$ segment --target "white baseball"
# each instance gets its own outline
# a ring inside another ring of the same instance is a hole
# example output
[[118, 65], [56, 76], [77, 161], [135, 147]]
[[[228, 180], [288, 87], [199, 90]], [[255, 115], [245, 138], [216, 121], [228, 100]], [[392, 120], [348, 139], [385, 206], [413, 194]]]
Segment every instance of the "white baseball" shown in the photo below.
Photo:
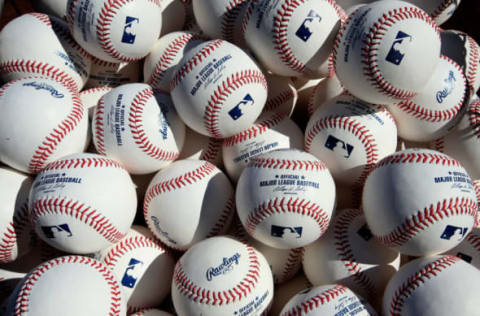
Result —
[[451, 130], [461, 116], [461, 109], [463, 105], [467, 91], [466, 80], [462, 70], [459, 65], [449, 58], [445, 56], [441, 55], [441, 60], [433, 72], [432, 76], [425, 87], [412, 99], [399, 102], [391, 105], [386, 105], [389, 111], [395, 119], [400, 137], [407, 140], [421, 142], [427, 142], [433, 140], [446, 134]]
[[64, 31], [62, 23], [44, 14], [38, 13], [28, 13], [12, 20], [0, 31], [0, 73], [3, 80], [8, 81], [22, 78], [28, 76], [43, 76], [62, 81], [71, 86], [78, 92], [84, 84], [90, 70], [91, 58], [73, 41], [68, 33]]
[[391, 247], [404, 254], [419, 256], [438, 254], [453, 248], [461, 242], [472, 228], [477, 212], [477, 201], [472, 181], [465, 170], [458, 161], [436, 151], [425, 149], [410, 149], [397, 152], [379, 161], [376, 166], [367, 177], [363, 192], [362, 207], [369, 227], [376, 238], [385, 245]]
[[171, 96], [178, 113], [187, 126], [201, 134], [217, 138], [229, 137], [249, 127], [259, 116], [265, 104], [267, 97], [267, 84], [263, 73], [251, 58], [239, 48], [223, 40], [212, 40], [200, 44], [185, 53], [171, 82]]
[[271, 271], [266, 260], [263, 255], [253, 248], [233, 239], [224, 236], [209, 238], [193, 246], [180, 258], [175, 267], [172, 285], [172, 299], [178, 316], [196, 315], [200, 314], [212, 316], [237, 315], [265, 315], [273, 297], [273, 280]]
[[383, 299], [383, 316], [404, 316], [411, 315], [434, 316], [465, 315], [480, 315], [478, 308], [478, 299], [476, 295], [480, 290], [480, 271], [459, 258], [450, 256], [431, 256], [414, 260], [403, 266], [393, 277], [387, 286]]
[[460, 4], [461, 0], [407, 0], [415, 5], [416, 5], [426, 11], [435, 21], [438, 25], [442, 25], [444, 23], [452, 16], [456, 9]]
[[104, 87], [117, 87], [124, 84], [140, 82], [141, 74], [141, 63], [137, 61], [135, 62], [128, 62], [114, 63], [103, 61], [97, 58], [93, 57], [93, 60], [89, 78], [85, 86], [86, 89]]
[[233, 188], [228, 179], [222, 171], [207, 161], [195, 160], [179, 160], [158, 172], [151, 181], [146, 193], [144, 203], [144, 215], [146, 223], [155, 236], [168, 246], [180, 250], [186, 250], [194, 244], [206, 238], [224, 233], [229, 227], [234, 214], [235, 203], [233, 197]]
[[333, 210], [335, 201], [335, 185], [332, 177], [324, 163], [308, 153], [291, 149], [280, 149], [253, 158], [242, 173], [238, 181], [236, 193], [236, 202], [238, 215], [246, 231], [254, 238], [274, 248], [288, 249], [302, 247], [315, 241], [327, 230]]
[[186, 22], [188, 6], [186, 4], [184, 0], [160, 0], [162, 11], [162, 22], [160, 30], [160, 36], [162, 36], [173, 32], [182, 30]]
[[313, 1], [305, 0], [284, 0], [273, 2], [266, 0], [255, 0], [250, 2], [245, 14], [242, 27], [244, 31], [247, 44], [264, 66], [274, 74], [285, 76], [295, 76], [306, 75], [310, 77], [320, 77], [321, 73], [319, 69], [328, 58], [332, 51], [334, 39], [339, 29], [342, 15], [341, 10], [333, 0], [326, 0]]
[[[480, 213], [480, 180], [474, 180], [473, 183], [477, 198], [478, 206], [479, 206], [478, 209]], [[480, 227], [480, 214], [477, 212], [474, 224], [474, 227]]]
[[130, 316], [173, 316], [173, 314], [167, 313], [167, 312], [156, 309], [144, 309], [144, 310], [137, 312], [133, 314], [130, 314]]
[[307, 113], [308, 109], [308, 104], [310, 100], [312, 94], [316, 86], [326, 78], [316, 79], [310, 79], [302, 77], [291, 77], [292, 82], [293, 82], [297, 92], [298, 97], [295, 109]]
[[361, 297], [356, 294], [351, 290], [343, 285], [339, 284], [331, 284], [309, 288], [298, 293], [292, 298], [288, 302], [281, 311], [280, 316], [287, 316], [300, 315], [304, 316], [327, 315], [347, 315], [370, 316], [377, 316], [376, 311]]
[[177, 31], [165, 35], [159, 38], [155, 43], [150, 52], [145, 59], [143, 68], [144, 82], [148, 83], [155, 89], [165, 92], [170, 92], [170, 82], [176, 70], [176, 68], [182, 59], [186, 51], [205, 41], [206, 38], [195, 33], [182, 31]]
[[461, 119], [451, 132], [433, 142], [433, 146], [436, 150], [446, 154], [460, 161], [472, 179], [480, 179], [480, 164], [479, 166], [480, 152], [480, 100], [475, 100], [467, 107], [465, 115]]
[[341, 83], [336, 75], [332, 75], [322, 80], [314, 87], [312, 92], [307, 106], [308, 113], [311, 117], [316, 109], [321, 106], [325, 103], [341, 94], [345, 91]]
[[478, 269], [480, 269], [480, 228], [475, 226], [472, 230], [460, 244], [454, 248], [449, 250], [442, 254], [454, 256], [458, 257], [474, 266]]
[[0, 200], [3, 202], [0, 205], [0, 263], [12, 262], [26, 253], [32, 248], [32, 236], [33, 228], [29, 220], [28, 203], [28, 196], [33, 180], [28, 176], [5, 167], [0, 167]]
[[122, 85], [114, 89], [101, 98], [95, 110], [92, 125], [93, 138], [96, 149], [101, 154], [121, 162], [131, 174], [145, 174], [154, 172], [166, 166], [177, 158], [184, 142], [185, 134], [185, 126], [178, 116], [169, 96], [163, 93], [155, 93], [149, 85], [140, 83]]
[[65, 155], [82, 152], [86, 142], [88, 123], [88, 115], [80, 101], [78, 93], [73, 86], [41, 77], [28, 77], [12, 81], [3, 86], [0, 90], [0, 136], [0, 161], [22, 172], [37, 173], [44, 168], [46, 164]]
[[[350, 15], [342, 26], [335, 41], [334, 50], [334, 61], [335, 71], [340, 81], [349, 92], [359, 98], [370, 103], [387, 104], [412, 98], [426, 85], [440, 59], [440, 39], [438, 27], [428, 14], [408, 2], [393, 0], [391, 1], [377, 1], [360, 7]], [[416, 76], [409, 76], [413, 72]]]
[[358, 209], [337, 210], [337, 215], [333, 218], [328, 230], [319, 240], [305, 247], [303, 258], [303, 269], [310, 282], [315, 285], [321, 285], [335, 283], [341, 283], [360, 295], [374, 306], [381, 306], [381, 298], [386, 285], [390, 279], [397, 271], [400, 265], [400, 254], [395, 251], [384, 246], [375, 240], [367, 225], [362, 211]]
[[305, 150], [325, 162], [335, 180], [342, 184], [352, 186], [361, 186], [369, 172], [379, 160], [395, 151], [397, 140], [397, 130], [393, 118], [383, 106], [364, 102], [346, 93], [344, 93], [328, 101], [316, 110], [307, 124], [305, 135]]
[[119, 284], [106, 266], [94, 259], [82, 256], [63, 256], [43, 263], [30, 272], [18, 286], [12, 295], [7, 310], [7, 315], [26, 315], [45, 316], [54, 314], [59, 311], [68, 311], [69, 316], [102, 315], [121, 316], [126, 315], [125, 301], [121, 293]]
[[300, 128], [287, 116], [285, 112], [267, 112], [260, 116], [258, 120], [251, 126], [245, 130], [224, 140], [222, 146], [222, 153], [224, 166], [231, 180], [236, 182], [244, 169], [252, 158], [271, 151], [283, 148], [303, 149], [303, 145], [304, 135]]
[[113, 88], [105, 86], [107, 87], [100, 87], [87, 89], [80, 92], [79, 96], [83, 106], [88, 112], [90, 120], [93, 116], [94, 110], [102, 96], [104, 96], [104, 95], [112, 90], [112, 89]]
[[117, 243], [101, 251], [95, 255], [95, 258], [105, 264], [112, 272], [119, 283], [124, 297], [127, 303], [128, 312], [132, 313], [144, 308], [159, 306], [170, 292], [174, 266], [175, 262], [173, 255], [160, 243], [146, 227], [138, 226], [134, 225], [123, 239]]
[[107, 0], [69, 0], [67, 6], [67, 19], [73, 38], [88, 52], [99, 59], [109, 62], [130, 62], [142, 59], [147, 55], [160, 33], [161, 23], [161, 9], [160, 0], [126, 0], [118, 2], [114, 2]]
[[210, 162], [219, 168], [223, 167], [222, 152], [222, 144], [223, 140], [221, 139], [214, 138], [199, 134], [187, 127], [186, 129], [185, 142], [179, 155], [178, 159], [193, 159], [204, 160]]
[[282, 112], [286, 113], [289, 117], [292, 115], [296, 105], [298, 97], [297, 91], [296, 90], [291, 79], [287, 77], [278, 76], [266, 73], [265, 77], [266, 76], [268, 88], [268, 96], [264, 107], [263, 112]]
[[71, 253], [85, 254], [95, 252], [120, 241], [128, 231], [134, 219], [137, 207], [137, 199], [134, 185], [127, 171], [117, 162], [99, 155], [82, 153], [66, 156], [47, 165], [37, 176], [33, 184], [29, 201], [29, 207], [31, 214], [31, 219], [40, 238], [52, 246]]
[[270, 311], [271, 315], [280, 315], [282, 309], [291, 298], [301, 291], [311, 287], [311, 284], [302, 272], [296, 276], [292, 279], [275, 287], [275, 291], [271, 310]]

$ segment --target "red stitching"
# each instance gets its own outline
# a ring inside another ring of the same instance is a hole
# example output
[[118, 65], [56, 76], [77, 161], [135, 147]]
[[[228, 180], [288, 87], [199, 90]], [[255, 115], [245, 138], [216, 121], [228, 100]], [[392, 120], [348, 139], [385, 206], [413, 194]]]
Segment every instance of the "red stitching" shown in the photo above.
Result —
[[222, 38], [232, 43], [234, 43], [235, 38], [234, 33], [236, 26], [236, 21], [239, 17], [244, 5], [248, 4], [247, 0], [230, 0], [226, 5], [226, 10], [222, 17], [221, 26], [220, 25], [221, 30]]
[[256, 226], [272, 215], [286, 213], [295, 213], [303, 215], [315, 221], [318, 225], [322, 234], [325, 232], [329, 225], [330, 217], [326, 214], [322, 208], [315, 203], [310, 201], [298, 198], [287, 198], [283, 197], [281, 198], [276, 198], [266, 201], [265, 201], [253, 209], [249, 214], [245, 222], [245, 227], [248, 233], [253, 237]]
[[78, 44], [73, 38], [70, 32], [69, 31], [68, 27], [65, 27], [63, 23], [61, 23], [55, 19], [53, 17], [51, 20], [51, 26], [53, 30], [54, 30], [56, 34], [61, 36], [63, 40], [64, 40], [70, 45], [74, 48], [84, 57], [90, 59], [93, 57], [79, 45]]
[[198, 303], [219, 306], [239, 301], [247, 296], [252, 291], [259, 280], [260, 276], [260, 263], [255, 250], [251, 246], [245, 245], [248, 252], [249, 266], [248, 271], [241, 281], [232, 288], [221, 291], [211, 291], [195, 284], [185, 273], [180, 261], [176, 264], [173, 277], [174, 283], [178, 290], [182, 295], [186, 296], [192, 301]]
[[57, 197], [49, 197], [40, 199], [34, 201], [32, 208], [32, 222], [36, 222], [42, 215], [56, 214], [67, 215], [77, 219], [91, 227], [98, 233], [107, 240], [112, 243], [116, 243], [126, 235], [118, 230], [111, 221], [99, 212], [86, 204], [79, 201], [75, 201], [70, 199]]
[[[106, 53], [114, 58], [127, 62], [133, 62], [142, 59], [141, 57], [135, 58], [130, 57], [123, 54], [118, 51], [114, 46], [112, 42], [110, 37], [111, 29], [111, 24], [113, 19], [123, 5], [133, 1], [134, 0], [106, 0], [100, 12], [97, 22], [96, 33], [101, 46]], [[156, 5], [160, 10], [161, 8], [160, 0], [147, 0]]]
[[439, 138], [434, 141], [434, 149], [442, 153], [444, 153], [445, 145], [445, 141], [444, 137], [440, 138]]
[[287, 260], [280, 277], [283, 280], [288, 280], [292, 278], [298, 271], [300, 267], [301, 263], [301, 259], [303, 251], [303, 248], [291, 248], [293, 249], [289, 249]]
[[153, 199], [158, 195], [166, 192], [175, 190], [180, 189], [190, 184], [200, 181], [208, 176], [217, 169], [212, 163], [206, 161], [199, 167], [182, 175], [178, 176], [174, 178], [157, 183], [147, 191], [144, 201], [144, 216], [146, 219], [148, 218], [147, 213], [150, 204]]
[[[425, 108], [422, 104], [418, 104], [411, 100], [404, 101], [400, 102], [395, 105], [399, 108], [404, 112], [418, 119], [430, 122], [436, 122], [449, 121], [453, 119], [458, 113], [463, 104], [464, 100], [465, 92], [458, 104], [451, 108], [443, 110], [434, 110]], [[454, 66], [457, 70], [463, 80], [464, 84], [466, 80], [463, 74], [463, 71], [459, 65], [455, 62], [446, 56], [442, 55], [440, 57], [448, 62]]]
[[335, 241], [335, 246], [338, 256], [345, 267], [352, 275], [355, 282], [363, 288], [367, 293], [369, 297], [373, 297], [375, 291], [375, 287], [373, 282], [362, 270], [353, 253], [353, 250], [349, 241], [349, 236], [348, 229], [355, 218], [364, 214], [360, 209], [348, 209], [341, 213], [336, 219], [333, 232]]
[[307, 300], [301, 302], [297, 305], [293, 307], [289, 310], [281, 314], [281, 316], [297, 316], [304, 315], [312, 311], [322, 305], [331, 301], [335, 299], [342, 294], [346, 293], [348, 289], [342, 285], [338, 284], [331, 287], [316, 295], [311, 297]]
[[162, 150], [161, 148], [153, 144], [147, 136], [143, 127], [143, 114], [144, 108], [149, 99], [155, 96], [151, 87], [148, 87], [137, 93], [132, 102], [129, 113], [129, 123], [130, 131], [135, 142], [141, 150], [149, 156], [157, 160], [164, 161], [173, 161], [179, 156], [179, 152], [174, 152]]
[[207, 234], [205, 238], [209, 238], [220, 234], [228, 229], [228, 224], [232, 222], [231, 221], [235, 213], [235, 198], [233, 194], [232, 195], [227, 201], [219, 217], [208, 234]]
[[257, 157], [252, 157], [247, 167], [263, 168], [284, 169], [294, 170], [317, 171], [322, 171], [327, 169], [326, 165], [322, 161], [318, 160], [311, 161], [309, 160], [300, 160], [280, 159]]
[[217, 48], [223, 45], [224, 41], [219, 39], [215, 40], [209, 42], [199, 51], [191, 58], [187, 61], [180, 67], [179, 64], [179, 70], [177, 71], [170, 84], [170, 91], [172, 91], [181, 81], [185, 76], [193, 70], [193, 68], [203, 61], [206, 58]]
[[480, 236], [477, 234], [470, 232], [472, 233], [468, 234], [465, 240], [478, 252], [480, 252]]
[[470, 125], [477, 139], [480, 139], [480, 99], [473, 101], [470, 105], [468, 111], [468, 116], [470, 123]]
[[241, 36], [244, 40], [245, 38], [246, 29], [252, 14], [253, 14], [253, 9], [256, 4], [258, 4], [259, 0], [250, 0], [250, 1], [246, 9], [242, 20], [241, 31]]
[[234, 146], [240, 143], [244, 142], [261, 135], [272, 128], [277, 125], [281, 122], [286, 118], [286, 113], [280, 112], [266, 118], [260, 122], [253, 125], [249, 128], [235, 135], [228, 138], [224, 139], [223, 144], [224, 147], [229, 147]]
[[77, 3], [80, 0], [72, 0], [68, 9], [68, 11], [66, 15], [67, 25], [68, 23], [69, 29], [71, 34], [74, 34], [73, 25], [74, 27], [75, 17], [75, 7]]
[[356, 15], [357, 11], [362, 7], [359, 7], [353, 11], [345, 20], [341, 25], [337, 34], [334, 41], [331, 57], [332, 55], [333, 72], [336, 73], [338, 49], [340, 48], [340, 44], [341, 44], [344, 33], [352, 20]]
[[26, 15], [28, 15], [32, 16], [36, 18], [47, 25], [49, 27], [51, 27], [52, 26], [51, 21], [49, 16], [45, 14], [34, 12], [26, 13]]
[[444, 199], [421, 210], [410, 216], [401, 223], [392, 231], [384, 235], [375, 235], [376, 239], [388, 247], [401, 246], [407, 242], [417, 234], [433, 225], [444, 218], [448, 218], [457, 215], [470, 215], [474, 218], [478, 211], [478, 206], [476, 201], [464, 197], [460, 198], [456, 198]]
[[61, 169], [82, 168], [92, 167], [97, 168], [104, 168], [109, 167], [122, 169], [126, 171], [124, 167], [119, 163], [111, 159], [100, 157], [89, 157], [85, 158], [77, 158], [57, 160], [48, 164], [42, 171], [57, 170]]
[[88, 95], [90, 94], [103, 93], [107, 93], [109, 92], [114, 88], [105, 86], [106, 87], [98, 87], [90, 88], [86, 90], [84, 90], [80, 92], [80, 96]]
[[478, 67], [480, 55], [479, 51], [479, 47], [475, 40], [466, 34], [465, 35], [469, 43], [470, 48], [469, 53], [469, 58], [468, 56], [469, 61], [468, 63], [469, 65], [466, 76], [469, 84], [472, 87], [474, 87], [477, 75], [478, 75]]
[[421, 286], [422, 284], [435, 277], [444, 270], [458, 262], [462, 260], [456, 257], [450, 256], [446, 256], [438, 259], [428, 264], [424, 267], [417, 271], [398, 287], [393, 296], [390, 305], [390, 316], [402, 316], [402, 309], [405, 302], [404, 300], [411, 296], [415, 290]]
[[451, 4], [455, 4], [456, 3], [452, 0], [444, 0], [431, 14], [431, 16], [434, 20], [435, 19], [447, 9]]
[[206, 40], [205, 37], [197, 34], [185, 33], [171, 41], [161, 56], [159, 60], [156, 64], [151, 76], [148, 80], [147, 83], [153, 86], [158, 86], [161, 80], [163, 80], [166, 72], [173, 63], [175, 58], [181, 49], [185, 48], [187, 44], [191, 41], [196, 40]]
[[99, 154], [106, 156], [106, 153], [104, 139], [104, 127], [103, 122], [105, 113], [104, 110], [104, 96], [102, 96], [99, 100], [98, 104], [95, 108], [95, 114], [93, 119], [95, 123], [94, 135], [96, 142], [96, 148]]
[[208, 139], [207, 149], [200, 154], [199, 160], [203, 160], [211, 162], [214, 165], [220, 152], [223, 140], [210, 137]]
[[442, 154], [437, 154], [433, 152], [409, 152], [407, 153], [403, 152], [399, 152], [392, 155], [386, 157], [379, 161], [375, 166], [374, 170], [383, 166], [393, 164], [410, 163], [414, 163], [433, 164], [445, 166], [455, 166], [462, 167], [458, 161], [447, 156]]
[[113, 275], [107, 267], [98, 261], [84, 256], [63, 256], [65, 257], [56, 258], [42, 264], [29, 273], [27, 277], [24, 279], [23, 284], [16, 299], [14, 315], [17, 316], [25, 315], [29, 313], [29, 298], [32, 290], [35, 285], [40, 279], [44, 273], [58, 265], [70, 263], [88, 265], [97, 270], [104, 279], [110, 288], [110, 307], [108, 316], [121, 316], [121, 306], [122, 296], [120, 287], [115, 279]]
[[297, 97], [297, 93], [296, 90], [289, 88], [288, 90], [284, 90], [279, 94], [273, 97], [268, 98], [265, 104], [263, 111], [271, 111], [275, 110], [279, 107], [286, 102], [291, 100]]
[[0, 263], [7, 263], [15, 260], [16, 258], [13, 253], [14, 248], [16, 247], [17, 243], [21, 238], [23, 231], [26, 227], [30, 226], [30, 222], [28, 206], [28, 202], [25, 202], [13, 216], [13, 220], [9, 222], [4, 233], [0, 240]]
[[262, 72], [257, 70], [242, 70], [231, 75], [225, 79], [222, 83], [218, 84], [217, 89], [212, 93], [205, 109], [204, 118], [204, 124], [205, 128], [210, 135], [211, 136], [217, 138], [225, 138], [220, 131], [218, 124], [218, 115], [229, 95], [233, 93], [236, 90], [249, 84], [261, 84], [266, 91], [267, 89], [267, 84], [266, 79]]
[[417, 92], [396, 88], [386, 80], [378, 67], [378, 48], [389, 27], [399, 21], [407, 19], [419, 19], [430, 25], [440, 37], [439, 29], [434, 20], [422, 10], [415, 7], [404, 7], [391, 10], [382, 15], [374, 24], [371, 28], [365, 40], [363, 41], [364, 45], [361, 55], [364, 66], [363, 71], [364, 74], [376, 90], [381, 93], [399, 99], [407, 100], [417, 95]]

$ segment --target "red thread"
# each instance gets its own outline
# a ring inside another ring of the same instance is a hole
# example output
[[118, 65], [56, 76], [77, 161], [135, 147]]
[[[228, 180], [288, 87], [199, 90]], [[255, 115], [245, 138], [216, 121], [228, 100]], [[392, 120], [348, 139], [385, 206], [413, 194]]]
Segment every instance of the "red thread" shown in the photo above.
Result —
[[208, 140], [207, 149], [201, 153], [199, 159], [211, 162], [213, 164], [215, 163], [220, 152], [223, 140], [209, 137]]
[[96, 168], [118, 168], [126, 171], [124, 167], [119, 163], [113, 160], [107, 158], [99, 157], [93, 157], [89, 158], [77, 158], [57, 160], [48, 164], [43, 170], [44, 171], [64, 169], [79, 168], [87, 168], [91, 167]]
[[85, 90], [80, 92], [81, 97], [82, 96], [99, 93], [107, 93], [109, 92], [114, 88], [105, 86], [106, 87], [96, 87]]
[[217, 221], [213, 226], [209, 233], [207, 234], [205, 238], [209, 238], [218, 235], [223, 232], [227, 230], [228, 228], [227, 224], [231, 223], [231, 221], [235, 213], [235, 198], [233, 194], [227, 201]]
[[289, 249], [289, 251], [286, 263], [284, 267], [280, 276], [281, 280], [288, 280], [292, 278], [298, 271], [300, 267], [301, 263], [301, 259], [303, 251], [303, 248], [291, 248], [293, 249]]
[[468, 111], [468, 116], [470, 124], [475, 136], [479, 139], [480, 139], [480, 99], [473, 101], [470, 105]]
[[475, 40], [470, 37], [471, 36], [466, 35], [466, 37], [468, 41], [470, 47], [468, 61], [469, 59], [468, 65], [469, 65], [466, 76], [469, 84], [472, 88], [474, 87], [476, 79], [478, 75], [478, 67], [480, 55], [479, 51], [479, 47]]
[[264, 112], [269, 111], [273, 111], [275, 110], [286, 102], [296, 98], [297, 94], [296, 90], [292, 89], [289, 87], [288, 89], [283, 91], [279, 94], [273, 97], [268, 98], [265, 105], [263, 110]]
[[28, 207], [28, 202], [25, 202], [19, 209], [19, 211], [14, 213], [12, 221], [8, 223], [7, 227], [3, 234], [0, 238], [0, 263], [7, 263], [15, 260], [16, 258], [13, 253], [14, 248], [16, 247], [17, 243], [22, 237], [25, 228], [30, 226], [30, 221]]
[[445, 0], [432, 12], [431, 16], [434, 20], [435, 19], [445, 11], [450, 5], [455, 4], [456, 6], [456, 1], [452, 0]]
[[254, 157], [249, 161], [248, 167], [263, 168], [283, 169], [292, 170], [318, 171], [323, 171], [327, 169], [325, 164], [319, 160], [316, 161], [304, 160], [276, 159], [272, 158]]
[[63, 40], [64, 40], [70, 45], [78, 52], [84, 57], [90, 59], [92, 58], [92, 56], [80, 46], [78, 44], [73, 38], [70, 33], [68, 28], [64, 27], [64, 24], [59, 22], [52, 18], [51, 23], [52, 28], [58, 36], [59, 34]]
[[39, 20], [43, 23], [50, 27], [52, 26], [51, 21], [49, 16], [45, 14], [34, 12], [29, 12], [31, 13], [26, 13], [26, 14], [34, 17]]
[[234, 31], [236, 27], [236, 21], [240, 16], [242, 10], [244, 6], [248, 4], [247, 0], [231, 0], [226, 4], [226, 10], [222, 17], [221, 26], [220, 25], [221, 30], [222, 38], [230, 42], [230, 43], [234, 43]]
[[105, 113], [104, 104], [104, 96], [102, 96], [99, 100], [98, 104], [95, 108], [95, 114], [93, 119], [95, 122], [95, 126], [94, 133], [96, 148], [99, 154], [106, 156], [106, 153], [104, 139], [105, 136], [104, 131], [104, 126], [103, 122]]
[[413, 163], [433, 164], [437, 165], [448, 166], [455, 166], [462, 167], [458, 161], [447, 156], [442, 154], [438, 154], [429, 152], [425, 153], [410, 152], [408, 153], [403, 152], [399, 152], [392, 155], [386, 157], [381, 160], [377, 163], [372, 171], [383, 166], [394, 164]]

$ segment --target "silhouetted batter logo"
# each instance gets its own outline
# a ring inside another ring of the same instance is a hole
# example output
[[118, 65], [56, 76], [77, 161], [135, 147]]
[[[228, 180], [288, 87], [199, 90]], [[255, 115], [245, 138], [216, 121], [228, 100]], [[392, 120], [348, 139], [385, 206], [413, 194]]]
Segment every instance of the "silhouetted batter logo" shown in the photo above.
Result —
[[370, 230], [366, 223], [356, 232], [366, 241], [369, 241], [373, 236], [373, 235]]
[[456, 256], [469, 263], [471, 263], [471, 262], [473, 258], [470, 256], [466, 254], [462, 253], [460, 253], [460, 252], [456, 254]]
[[451, 225], [447, 225], [444, 230], [441, 236], [440, 236], [442, 239], [451, 240], [451, 239], [459, 241], [463, 239], [468, 230], [468, 228], [464, 228]]
[[313, 33], [312, 29], [313, 23], [318, 24], [320, 23], [322, 19], [320, 15], [313, 10], [310, 10], [307, 16], [302, 23], [296, 32], [295, 35], [302, 40], [306, 42], [307, 42]]
[[400, 30], [397, 34], [395, 39], [386, 57], [386, 60], [396, 65], [400, 65], [405, 55], [406, 50], [408, 46], [412, 41], [413, 37], [408, 34], [401, 31]]
[[139, 22], [139, 19], [134, 17], [127, 16], [126, 19], [125, 23], [124, 30], [121, 42], [129, 44], [133, 44], [135, 42], [136, 36], [136, 28]]
[[301, 238], [303, 228], [301, 227], [281, 226], [277, 225], [271, 225], [271, 236], [281, 238]]
[[339, 139], [332, 135], [329, 135], [326, 140], [325, 147], [337, 153], [338, 153], [345, 158], [349, 158], [354, 148], [354, 146], [347, 143]]
[[73, 236], [73, 235], [67, 223], [58, 225], [50, 226], [41, 226], [41, 229], [45, 236], [50, 239], [53, 239], [57, 237], [69, 237]]
[[250, 94], [246, 94], [244, 98], [233, 108], [232, 108], [228, 113], [233, 120], [236, 120], [242, 116], [243, 114], [241, 107], [249, 106], [254, 104], [254, 101]]
[[135, 285], [141, 272], [141, 267], [145, 264], [141, 261], [134, 258], [131, 258], [122, 278], [121, 283], [124, 286], [129, 288], [133, 288]]

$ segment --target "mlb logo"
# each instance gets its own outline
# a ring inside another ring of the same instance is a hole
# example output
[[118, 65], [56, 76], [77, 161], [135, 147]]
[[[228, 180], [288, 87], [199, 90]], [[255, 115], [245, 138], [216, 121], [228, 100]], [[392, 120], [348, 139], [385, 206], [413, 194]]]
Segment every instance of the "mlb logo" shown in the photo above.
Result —
[[401, 31], [400, 30], [397, 34], [395, 39], [386, 57], [386, 61], [387, 61], [398, 66], [402, 61], [405, 55], [406, 50], [409, 44], [412, 42], [413, 38], [408, 34]]
[[121, 283], [124, 286], [129, 288], [133, 288], [134, 287], [141, 272], [141, 267], [142, 267], [144, 263], [134, 258], [131, 258], [122, 278]]
[[337, 152], [345, 158], [349, 158], [354, 148], [355, 147], [339, 139], [332, 135], [329, 135], [324, 146], [332, 151]]
[[367, 225], [365, 223], [357, 232], [357, 234], [361, 236], [364, 240], [368, 242], [368, 241], [372, 239], [373, 235]]
[[242, 107], [255, 104], [254, 103], [254, 101], [250, 94], [246, 94], [244, 98], [233, 108], [228, 112], [228, 113], [233, 120], [236, 120], [242, 116], [243, 114], [242, 110], [240, 109], [241, 105]]
[[295, 34], [296, 36], [305, 42], [307, 42], [313, 33], [311, 27], [314, 26], [314, 23], [318, 25], [321, 21], [322, 19], [320, 15], [313, 10], [310, 10], [306, 18], [305, 18]]
[[41, 226], [41, 229], [44, 234], [47, 238], [52, 239], [59, 237], [72, 237], [73, 235], [67, 223], [64, 224], [57, 225], [51, 226]]
[[126, 19], [122, 38], [121, 42], [128, 44], [132, 44], [135, 42], [136, 34], [136, 28], [139, 23], [139, 19], [134, 17], [127, 16]]
[[281, 238], [285, 238], [289, 236], [292, 237], [297, 238], [301, 238], [303, 228], [301, 227], [291, 227], [287, 226], [271, 225], [271, 236]]
[[468, 228], [464, 228], [451, 225], [447, 225], [444, 230], [440, 238], [448, 240], [451, 240], [454, 236], [453, 240], [461, 241], [463, 238], [466, 234], [468, 230]]

